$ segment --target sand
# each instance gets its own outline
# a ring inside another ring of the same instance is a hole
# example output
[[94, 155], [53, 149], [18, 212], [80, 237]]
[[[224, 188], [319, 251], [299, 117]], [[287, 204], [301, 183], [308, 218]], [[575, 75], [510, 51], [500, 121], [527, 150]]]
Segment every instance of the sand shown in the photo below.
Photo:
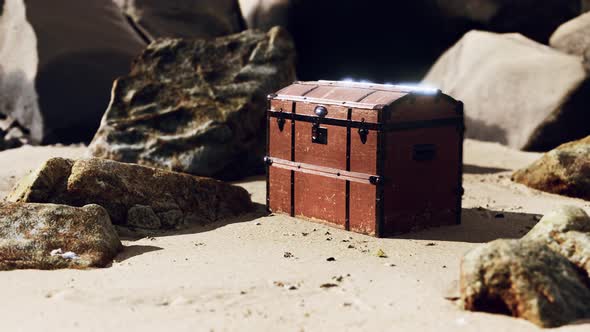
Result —
[[[499, 238], [518, 238], [534, 225], [539, 216], [563, 204], [579, 205], [590, 212], [590, 202], [541, 193], [510, 182], [510, 171], [528, 164], [540, 156], [511, 150], [498, 145], [468, 140], [465, 145], [466, 172], [463, 225], [433, 229], [390, 239], [377, 239], [282, 216], [260, 217], [256, 214], [174, 234], [140, 239], [125, 239], [126, 248], [110, 268], [86, 271], [22, 271], [0, 272], [0, 309], [2, 313], [1, 331], [215, 331], [238, 330], [275, 331], [378, 330], [401, 331], [540, 331], [537, 327], [525, 321], [497, 315], [464, 312], [445, 297], [458, 277], [460, 260], [464, 253], [480, 243]], [[0, 153], [0, 195], [4, 195], [18, 178], [50, 156], [83, 156], [85, 147], [25, 147]], [[263, 203], [265, 186], [262, 177], [241, 182], [257, 203]], [[589, 331], [590, 321], [563, 327], [557, 331]], [[388, 258], [379, 258], [375, 254], [381, 248]], [[327, 283], [338, 285], [332, 288], [320, 288]], [[294, 256], [285, 259], [285, 252]], [[495, 218], [501, 212], [505, 218]]]

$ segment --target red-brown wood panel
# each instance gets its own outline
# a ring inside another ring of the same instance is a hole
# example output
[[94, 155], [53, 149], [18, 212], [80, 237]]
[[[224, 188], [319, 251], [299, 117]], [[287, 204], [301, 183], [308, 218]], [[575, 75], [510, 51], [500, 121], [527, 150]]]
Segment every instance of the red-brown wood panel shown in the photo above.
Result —
[[352, 182], [350, 184], [350, 209], [349, 220], [350, 230], [356, 232], [371, 235], [375, 235], [376, 219], [375, 209], [376, 205], [376, 186], [369, 184], [364, 184]]
[[[384, 210], [384, 230], [386, 234], [405, 232], [430, 226], [450, 225], [456, 223], [457, 210], [460, 158], [459, 152], [460, 134], [457, 128], [450, 126], [449, 127], [431, 128], [392, 132], [388, 134], [385, 167], [385, 171], [390, 177], [384, 189], [385, 193]], [[435, 147], [435, 152], [432, 160], [414, 160], [414, 151], [418, 146], [430, 145]]]
[[346, 128], [344, 127], [329, 125], [321, 125], [321, 127], [327, 129], [327, 144], [318, 144], [312, 142], [312, 130], [313, 124], [308, 122], [295, 121], [295, 161], [298, 162], [346, 170]]
[[[328, 111], [326, 118], [338, 119], [345, 120], [347, 119], [348, 112], [348, 108], [346, 107], [330, 105], [323, 105]], [[296, 114], [311, 116], [316, 117], [315, 108], [319, 105], [312, 103], [300, 103], [302, 102], [296, 104]]]
[[351, 118], [353, 121], [357, 121], [361, 122], [363, 120], [368, 123], [377, 123], [378, 121], [378, 117], [380, 110], [357, 109], [356, 109], [352, 110]]
[[341, 228], [345, 227], [346, 216], [345, 205], [345, 181], [331, 178], [298, 172], [295, 172], [295, 216], [314, 219], [318, 221], [327, 222]]
[[372, 175], [376, 175], [377, 160], [376, 159], [378, 146], [377, 143], [378, 131], [368, 131], [367, 140], [364, 145], [362, 142], [357, 128], [351, 128], [351, 146], [350, 161], [351, 171], [356, 172], [364, 173]]
[[291, 214], [291, 171], [270, 166], [269, 169], [269, 207], [272, 212]]
[[[269, 126], [269, 133], [270, 135], [268, 155], [272, 157], [279, 158], [287, 160], [291, 160], [291, 120], [286, 120], [282, 131], [281, 131], [277, 122], [277, 118], [271, 116]], [[272, 105], [273, 110], [282, 110], [289, 113], [291, 112], [292, 102], [274, 101], [273, 100]]]
[[389, 121], [394, 123], [399, 122], [424, 121], [461, 117], [455, 111], [456, 103], [450, 101], [443, 96], [428, 96], [407, 96], [402, 99], [393, 107], [393, 111], [391, 112]]

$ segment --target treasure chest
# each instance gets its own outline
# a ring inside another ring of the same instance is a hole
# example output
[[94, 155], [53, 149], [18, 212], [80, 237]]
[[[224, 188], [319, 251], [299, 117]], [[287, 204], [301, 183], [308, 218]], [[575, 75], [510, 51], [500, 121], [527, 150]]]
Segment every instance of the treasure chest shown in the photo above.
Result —
[[459, 224], [461, 216], [462, 182], [462, 153], [464, 126], [463, 104], [438, 90], [405, 86], [326, 81], [297, 82], [269, 96], [269, 108], [267, 114], [267, 206], [270, 211], [330, 224], [339, 228], [380, 237], [384, 237], [432, 226]]

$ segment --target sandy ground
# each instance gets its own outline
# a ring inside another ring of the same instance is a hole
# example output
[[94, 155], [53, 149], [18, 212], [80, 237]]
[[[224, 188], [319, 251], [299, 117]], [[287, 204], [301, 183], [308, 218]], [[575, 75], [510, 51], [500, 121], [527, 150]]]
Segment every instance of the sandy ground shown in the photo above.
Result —
[[[536, 331], [540, 329], [525, 321], [497, 315], [463, 312], [445, 298], [458, 276], [460, 259], [464, 253], [480, 243], [499, 238], [518, 238], [534, 225], [539, 216], [563, 204], [579, 205], [590, 212], [590, 203], [541, 193], [510, 182], [510, 170], [525, 166], [540, 155], [511, 151], [496, 144], [467, 141], [465, 147], [466, 172], [463, 222], [461, 226], [432, 229], [391, 239], [376, 239], [282, 216], [258, 217], [254, 215], [184, 232], [148, 238], [124, 240], [126, 248], [110, 268], [86, 271], [22, 271], [0, 272], [1, 331], [209, 331], [242, 330], [271, 331], [381, 330], [398, 331]], [[0, 153], [0, 195], [5, 195], [16, 180], [50, 156], [83, 156], [84, 147], [26, 147]], [[239, 183], [251, 192], [255, 202], [263, 203], [265, 186], [262, 178]], [[562, 331], [590, 331], [590, 321], [556, 329]], [[378, 258], [375, 253], [381, 248], [389, 258]], [[321, 288], [325, 284], [335, 284], [333, 288]], [[294, 256], [285, 259], [285, 252]], [[502, 212], [505, 218], [496, 218]]]

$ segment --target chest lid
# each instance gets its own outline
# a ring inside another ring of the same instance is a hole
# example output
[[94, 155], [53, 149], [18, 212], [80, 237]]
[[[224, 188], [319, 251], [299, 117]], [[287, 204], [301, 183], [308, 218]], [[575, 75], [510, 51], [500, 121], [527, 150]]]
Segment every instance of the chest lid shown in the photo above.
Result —
[[312, 81], [310, 82], [296, 82], [272, 95], [272, 99], [279, 100], [314, 103], [329, 105], [337, 105], [352, 108], [378, 110], [390, 105], [409, 94], [427, 94], [434, 95], [440, 93], [440, 90], [398, 85], [379, 84], [367, 83], [358, 83], [342, 81]]

